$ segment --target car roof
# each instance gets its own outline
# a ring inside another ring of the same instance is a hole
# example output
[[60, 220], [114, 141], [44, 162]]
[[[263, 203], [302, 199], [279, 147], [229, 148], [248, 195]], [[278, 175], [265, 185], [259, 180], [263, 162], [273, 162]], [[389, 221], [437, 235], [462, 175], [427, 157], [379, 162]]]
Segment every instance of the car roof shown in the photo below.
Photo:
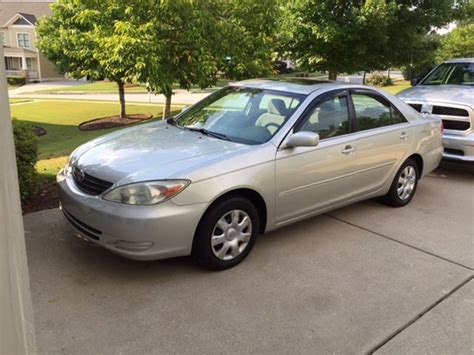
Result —
[[260, 79], [254, 79], [237, 82], [230, 85], [234, 86], [238, 86], [254, 88], [287, 92], [291, 93], [308, 95], [313, 92], [322, 88], [327, 89], [346, 87], [352, 83], [312, 79], [295, 77], [297, 78]]
[[458, 58], [456, 59], [452, 59], [444, 61], [444, 63], [474, 63], [474, 58]]

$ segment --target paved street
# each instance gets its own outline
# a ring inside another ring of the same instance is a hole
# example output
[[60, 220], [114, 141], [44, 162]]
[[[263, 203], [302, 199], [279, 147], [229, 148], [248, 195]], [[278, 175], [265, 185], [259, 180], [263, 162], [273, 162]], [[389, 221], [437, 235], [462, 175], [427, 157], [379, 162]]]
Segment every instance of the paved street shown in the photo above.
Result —
[[[26, 99], [30, 98], [33, 99], [69, 100], [109, 101], [114, 102], [119, 102], [119, 98], [118, 94], [85, 94], [41, 94], [32, 92], [32, 93], [17, 94], [13, 93], [9, 93], [9, 98]], [[180, 104], [191, 105], [208, 96], [211, 92], [205, 92], [195, 93], [184, 90], [176, 90], [172, 98], [172, 104]], [[146, 103], [165, 104], [165, 96], [161, 95], [152, 95], [136, 93], [125, 93], [127, 103]]]
[[474, 183], [473, 167], [444, 163], [439, 169], [421, 181], [417, 194], [409, 206], [399, 209], [390, 208], [373, 201], [363, 202], [263, 235], [248, 258], [236, 268], [216, 273], [200, 269], [188, 258], [151, 262], [138, 262], [125, 259], [77, 239], [56, 208], [24, 216], [38, 350], [44, 353], [360, 353], [392, 354], [421, 353], [464, 354], [473, 352], [474, 312]]

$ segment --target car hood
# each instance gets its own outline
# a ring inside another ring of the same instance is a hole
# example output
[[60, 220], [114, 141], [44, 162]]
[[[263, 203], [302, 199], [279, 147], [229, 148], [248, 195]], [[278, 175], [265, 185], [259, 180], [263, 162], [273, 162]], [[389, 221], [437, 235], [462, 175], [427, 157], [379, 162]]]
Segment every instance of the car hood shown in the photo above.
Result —
[[101, 137], [82, 146], [71, 156], [71, 162], [79, 167], [92, 176], [119, 184], [119, 185], [133, 182], [172, 178], [186, 178], [185, 172], [193, 168], [247, 149], [251, 146], [223, 140], [203, 135], [199, 133], [175, 127], [164, 122], [159, 122], [126, 129]]
[[474, 106], [474, 87], [465, 85], [419, 85], [405, 90], [397, 94], [399, 98], [405, 101], [415, 101], [447, 103], [451, 103], [468, 105], [472, 107]]

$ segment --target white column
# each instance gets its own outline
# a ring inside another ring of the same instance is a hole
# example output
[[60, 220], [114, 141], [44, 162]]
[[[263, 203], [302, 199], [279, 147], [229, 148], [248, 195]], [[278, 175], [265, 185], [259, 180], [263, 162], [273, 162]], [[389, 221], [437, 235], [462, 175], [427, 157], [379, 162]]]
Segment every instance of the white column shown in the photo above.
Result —
[[13, 135], [8, 96], [3, 49], [0, 45], [0, 354], [30, 354], [36, 352], [34, 333], [33, 317], [23, 225], [20, 203]]
[[27, 57], [23, 56], [21, 57], [22, 69], [23, 70], [28, 70], [27, 61], [26, 63], [26, 58]]

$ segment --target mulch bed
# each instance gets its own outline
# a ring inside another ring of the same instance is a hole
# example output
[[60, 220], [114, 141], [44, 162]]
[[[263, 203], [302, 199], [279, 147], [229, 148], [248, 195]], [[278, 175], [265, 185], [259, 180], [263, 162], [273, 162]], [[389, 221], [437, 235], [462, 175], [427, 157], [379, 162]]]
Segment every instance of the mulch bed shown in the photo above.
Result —
[[149, 120], [153, 117], [152, 115], [142, 114], [136, 114], [134, 115], [127, 115], [126, 118], [122, 119], [118, 116], [113, 116], [100, 118], [84, 122], [79, 125], [79, 129], [84, 131], [91, 130], [95, 130], [111, 128], [124, 126], [137, 123], [143, 121]]
[[46, 129], [43, 128], [39, 126], [33, 125], [32, 124], [32, 128], [35, 135], [39, 137], [40, 136], [46, 135], [47, 133]]
[[29, 213], [46, 209], [58, 208], [59, 204], [59, 198], [56, 181], [50, 182], [42, 186], [40, 190], [32, 196], [28, 198], [22, 202], [22, 208], [23, 214]]

